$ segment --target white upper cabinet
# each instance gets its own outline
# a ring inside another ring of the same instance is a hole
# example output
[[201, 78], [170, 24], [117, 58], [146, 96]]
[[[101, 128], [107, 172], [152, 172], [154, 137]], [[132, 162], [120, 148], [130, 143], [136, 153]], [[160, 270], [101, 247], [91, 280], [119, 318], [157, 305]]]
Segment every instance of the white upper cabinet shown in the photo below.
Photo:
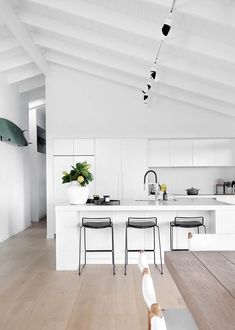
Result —
[[216, 147], [215, 148], [216, 152], [214, 153], [216, 154], [215, 161], [215, 165], [218, 166], [234, 166], [235, 164], [235, 144], [233, 139], [217, 139], [219, 140], [215, 140]]
[[57, 138], [59, 139], [54, 139], [53, 144], [53, 155], [73, 155], [74, 147], [73, 143], [73, 139], [63, 139]]
[[196, 139], [198, 140], [193, 140], [193, 166], [215, 166], [216, 152], [216, 144], [214, 139]]
[[192, 151], [192, 140], [171, 140], [170, 143], [170, 166], [174, 167], [187, 166], [192, 166], [192, 158], [193, 160]]
[[151, 167], [169, 167], [170, 165], [170, 141], [168, 140], [163, 140], [151, 139], [147, 142], [149, 142], [148, 151], [148, 166]]
[[122, 170], [122, 197], [125, 199], [142, 199], [147, 197], [147, 193], [144, 189], [144, 185], [143, 183], [144, 179], [144, 175], [147, 170], [147, 139], [121, 139], [121, 148]]
[[95, 156], [96, 160], [95, 179], [96, 193], [102, 197], [102, 195], [110, 195], [111, 199], [120, 199], [122, 187], [121, 186], [121, 144], [120, 139], [95, 139]]
[[94, 155], [94, 139], [74, 139], [74, 155]]

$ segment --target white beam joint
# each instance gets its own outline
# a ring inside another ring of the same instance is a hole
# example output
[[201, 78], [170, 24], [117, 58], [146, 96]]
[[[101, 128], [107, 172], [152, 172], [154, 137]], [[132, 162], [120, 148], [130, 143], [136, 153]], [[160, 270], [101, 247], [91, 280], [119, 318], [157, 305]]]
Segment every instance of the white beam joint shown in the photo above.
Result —
[[5, 23], [8, 28], [32, 59], [34, 62], [39, 68], [44, 75], [46, 75], [48, 70], [48, 66], [47, 62], [40, 52], [34, 44], [29, 34], [21, 22], [18, 18], [7, 0], [0, 0], [0, 19]]

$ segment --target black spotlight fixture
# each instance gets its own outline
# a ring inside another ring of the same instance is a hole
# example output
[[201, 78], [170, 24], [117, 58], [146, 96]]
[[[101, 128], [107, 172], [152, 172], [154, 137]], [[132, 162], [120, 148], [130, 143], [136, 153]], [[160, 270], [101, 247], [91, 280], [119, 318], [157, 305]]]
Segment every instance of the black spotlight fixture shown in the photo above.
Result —
[[157, 71], [156, 69], [157, 61], [159, 57], [160, 51], [163, 44], [164, 39], [167, 37], [171, 29], [173, 16], [173, 11], [175, 4], [176, 0], [173, 0], [171, 8], [169, 15], [166, 19], [162, 27], [161, 34], [161, 40], [156, 57], [155, 58], [153, 66], [151, 70], [150, 71], [150, 76], [148, 81], [146, 90], [142, 90], [144, 100], [144, 104], [148, 104], [149, 97], [151, 88], [152, 88], [152, 82], [158, 80]]

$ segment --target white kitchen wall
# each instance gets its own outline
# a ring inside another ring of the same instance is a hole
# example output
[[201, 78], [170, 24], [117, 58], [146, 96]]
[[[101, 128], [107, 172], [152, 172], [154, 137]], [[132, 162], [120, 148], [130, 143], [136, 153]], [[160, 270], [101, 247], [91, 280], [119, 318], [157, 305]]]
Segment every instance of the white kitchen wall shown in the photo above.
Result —
[[152, 168], [157, 172], [159, 183], [166, 183], [168, 188], [168, 192], [174, 194], [186, 194], [185, 189], [193, 187], [201, 190], [198, 192], [201, 194], [214, 194], [216, 187], [215, 187], [217, 179], [222, 179], [225, 181], [231, 181], [235, 180], [235, 167], [199, 167], [195, 168], [185, 167], [183, 168]]
[[[0, 242], [6, 239], [29, 226], [31, 221], [30, 202], [30, 182], [29, 151], [28, 147], [18, 147], [4, 142], [0, 142]], [[0, 117], [6, 118], [14, 122], [22, 129], [28, 129], [28, 114], [27, 109], [23, 107], [19, 93], [16, 86], [8, 85], [5, 77], [1, 77], [0, 84]]]
[[[48, 237], [53, 237], [54, 233], [53, 212], [53, 168], [52, 145], [53, 138], [112, 138], [117, 137], [126, 138], [130, 137], [165, 138], [192, 138], [235, 137], [235, 118], [226, 116], [218, 113], [167, 97], [152, 95], [152, 100], [149, 105], [143, 105], [141, 90], [139, 90], [88, 74], [55, 65], [51, 65], [49, 74], [46, 80], [47, 124], [47, 206], [48, 228]], [[188, 187], [188, 182], [185, 182], [185, 187]], [[147, 82], [143, 80], [143, 86]]]

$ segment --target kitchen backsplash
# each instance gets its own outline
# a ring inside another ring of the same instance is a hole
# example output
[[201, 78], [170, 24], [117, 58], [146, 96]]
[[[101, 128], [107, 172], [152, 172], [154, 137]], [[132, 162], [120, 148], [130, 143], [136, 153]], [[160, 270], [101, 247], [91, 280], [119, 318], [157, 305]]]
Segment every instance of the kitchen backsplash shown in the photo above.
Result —
[[204, 167], [190, 168], [186, 167], [184, 168], [154, 168], [158, 176], [158, 181], [161, 183], [166, 183], [168, 188], [168, 192], [174, 194], [186, 194], [185, 189], [192, 187], [199, 189], [199, 194], [214, 194], [216, 191], [216, 187], [217, 179], [222, 179], [226, 182], [235, 180], [235, 167]]

